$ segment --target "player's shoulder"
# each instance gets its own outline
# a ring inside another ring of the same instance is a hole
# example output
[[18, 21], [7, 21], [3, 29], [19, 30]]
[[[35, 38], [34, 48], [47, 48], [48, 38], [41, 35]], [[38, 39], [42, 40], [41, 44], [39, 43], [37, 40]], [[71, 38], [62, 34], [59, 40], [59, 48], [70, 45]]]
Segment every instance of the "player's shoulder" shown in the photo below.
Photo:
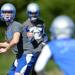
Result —
[[13, 23], [11, 27], [12, 27], [12, 31], [15, 32], [22, 32], [23, 28], [22, 24], [21, 23], [17, 21], [13, 21]]
[[67, 42], [72, 42], [73, 43], [74, 42], [75, 44], [75, 39], [73, 38], [70, 38], [66, 39], [58, 39], [57, 41], [57, 39], [49, 41], [48, 44], [54, 44]]
[[14, 20], [13, 25], [17, 25], [21, 26], [23, 24], [19, 23], [21, 22], [15, 21]]
[[23, 26], [20, 22], [16, 21], [14, 21], [12, 25], [13, 30], [14, 29], [17, 28], [18, 29], [22, 29], [23, 27]]
[[74, 43], [75, 43], [75, 38], [70, 39], [71, 42]]
[[48, 43], [48, 45], [53, 46], [58, 42], [60, 41], [57, 40], [50, 40]]
[[25, 26], [30, 23], [30, 20], [28, 18], [27, 20], [23, 22], [24, 27]]

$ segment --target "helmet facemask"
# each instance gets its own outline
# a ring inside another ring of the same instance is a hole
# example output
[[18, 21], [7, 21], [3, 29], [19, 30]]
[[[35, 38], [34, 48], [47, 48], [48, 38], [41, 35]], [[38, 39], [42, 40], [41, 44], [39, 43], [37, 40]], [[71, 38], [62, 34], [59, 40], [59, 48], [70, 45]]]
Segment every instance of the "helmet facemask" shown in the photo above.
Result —
[[30, 3], [27, 7], [27, 13], [30, 20], [30, 21], [34, 22], [38, 19], [39, 15], [39, 6], [35, 3]]
[[14, 14], [13, 13], [15, 12], [11, 11], [2, 11], [1, 14], [2, 19], [7, 22], [11, 22], [14, 18]]
[[28, 12], [28, 16], [30, 20], [34, 22], [35, 21], [37, 20], [39, 16], [39, 12]]

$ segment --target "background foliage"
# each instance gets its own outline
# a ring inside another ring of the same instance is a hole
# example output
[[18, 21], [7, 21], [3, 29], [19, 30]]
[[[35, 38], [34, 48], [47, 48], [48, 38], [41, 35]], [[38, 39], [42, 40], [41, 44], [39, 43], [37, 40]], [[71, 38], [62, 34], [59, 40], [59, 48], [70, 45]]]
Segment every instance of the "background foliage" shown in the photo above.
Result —
[[35, 2], [39, 4], [40, 8], [40, 12], [41, 12], [40, 16], [44, 21], [46, 25], [46, 30], [48, 34], [50, 33], [48, 33], [50, 25], [52, 21], [56, 16], [61, 15], [66, 15], [70, 16], [74, 21], [75, 19], [75, 15], [74, 17], [75, 13], [75, 0], [0, 0], [0, 6], [1, 6], [5, 3], [10, 3], [14, 4], [17, 10], [16, 20], [20, 21], [22, 24], [27, 18], [26, 9], [27, 5], [31, 2]]
[[[27, 18], [26, 9], [27, 5], [31, 2], [35, 2], [39, 4], [41, 13], [40, 16], [44, 21], [46, 26], [46, 31], [49, 36], [49, 28], [53, 19], [57, 16], [60, 15], [66, 15], [70, 16], [75, 22], [75, 0], [0, 0], [0, 7], [5, 3], [10, 3], [14, 4], [17, 10], [16, 20], [21, 22], [22, 24]], [[0, 75], [6, 75], [6, 73], [8, 69], [10, 64], [11, 64], [14, 59], [14, 54], [13, 56], [11, 52], [7, 52], [9, 53], [4, 54], [6, 53], [2, 54], [0, 54]], [[5, 23], [0, 20], [0, 41], [4, 41], [4, 37]], [[51, 65], [51, 69], [55, 67], [55, 64], [53, 64], [53, 60], [49, 65]], [[47, 66], [47, 71], [49, 69]], [[52, 73], [51, 75], [53, 75]]]

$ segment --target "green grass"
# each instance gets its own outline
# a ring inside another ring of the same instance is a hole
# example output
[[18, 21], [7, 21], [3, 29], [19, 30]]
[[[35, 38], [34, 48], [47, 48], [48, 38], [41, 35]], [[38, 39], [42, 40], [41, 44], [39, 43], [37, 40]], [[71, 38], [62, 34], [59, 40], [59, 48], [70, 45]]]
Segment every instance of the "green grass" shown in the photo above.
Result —
[[0, 54], [0, 75], [6, 75], [10, 67], [13, 62], [15, 57], [12, 52], [6, 52], [8, 53], [4, 53]]
[[60, 72], [59, 67], [55, 64], [53, 60], [50, 60], [46, 66], [45, 70], [46, 68], [46, 75], [62, 75], [61, 70]]

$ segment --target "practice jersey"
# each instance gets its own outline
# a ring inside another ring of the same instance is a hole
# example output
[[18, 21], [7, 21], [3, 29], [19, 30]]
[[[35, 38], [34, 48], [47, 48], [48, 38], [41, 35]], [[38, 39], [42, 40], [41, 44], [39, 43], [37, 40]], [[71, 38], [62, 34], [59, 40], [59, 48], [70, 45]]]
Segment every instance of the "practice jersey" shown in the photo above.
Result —
[[75, 39], [61, 39], [59, 40], [55, 40], [49, 43], [48, 45], [51, 51], [51, 52], [56, 64], [58, 64], [60, 68], [64, 73], [64, 75], [75, 75]]
[[43, 21], [39, 20], [39, 19], [34, 23], [31, 22], [29, 18], [28, 20], [25, 20], [27, 21], [23, 23], [24, 28], [23, 28], [25, 33], [30, 32], [34, 33], [33, 34], [33, 37], [28, 37], [28, 39], [29, 39], [31, 43], [34, 48], [35, 49], [37, 49], [34, 51], [41, 51], [42, 47], [41, 43], [43, 43], [41, 42], [47, 43], [48, 39], [47, 35], [45, 33], [44, 25]]
[[[20, 32], [21, 34], [22, 31], [22, 25], [18, 22], [14, 21], [7, 26], [6, 35], [6, 39], [9, 43], [11, 41], [15, 32]], [[20, 37], [19, 43], [17, 45], [13, 46], [12, 51], [16, 53], [17, 54], [20, 50], [22, 53], [23, 49], [23, 46], [22, 35]], [[21, 51], [21, 49], [22, 49], [22, 50]]]

